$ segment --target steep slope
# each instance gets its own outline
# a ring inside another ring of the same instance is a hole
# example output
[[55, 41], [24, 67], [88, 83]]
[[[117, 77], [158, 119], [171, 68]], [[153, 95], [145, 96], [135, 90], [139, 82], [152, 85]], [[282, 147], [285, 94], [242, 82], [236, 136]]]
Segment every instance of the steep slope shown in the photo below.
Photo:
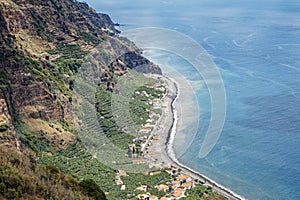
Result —
[[[134, 44], [124, 38], [117, 36], [118, 31], [114, 27], [113, 23], [107, 15], [97, 13], [86, 4], [70, 0], [61, 1], [57, 0], [45, 1], [37, 1], [13, 0], [5, 1], [1, 0], [1, 9], [0, 13], [1, 23], [1, 75], [3, 84], [1, 97], [4, 99], [12, 121], [8, 123], [20, 126], [29, 125], [31, 132], [35, 132], [35, 136], [40, 138], [46, 136], [47, 142], [56, 147], [61, 148], [73, 142], [75, 138], [65, 129], [63, 134], [55, 133], [56, 139], [52, 138], [53, 134], [47, 133], [55, 130], [49, 122], [55, 122], [72, 124], [72, 87], [74, 76], [81, 64], [83, 57], [89, 53], [95, 46], [106, 49], [106, 57], [97, 58], [103, 67], [102, 79], [108, 89], [113, 90], [114, 82], [113, 76], [115, 72], [119, 75], [126, 73], [127, 67], [133, 68], [142, 63], [151, 67], [146, 70], [160, 73], [159, 69], [139, 54], [138, 49]], [[135, 62], [124, 62], [128, 65], [123, 67], [124, 63], [109, 64], [113, 60], [125, 52], [129, 52], [123, 57], [126, 61], [134, 58]], [[39, 126], [46, 126], [49, 131], [44, 134], [39, 131]]]
[[[0, 188], [2, 197], [9, 198], [9, 195], [16, 195], [11, 198], [26, 198], [33, 197], [38, 199], [49, 198], [45, 193], [28, 193], [20, 191], [12, 191], [16, 186], [28, 191], [23, 185], [19, 185], [35, 174], [32, 178], [37, 181], [46, 173], [52, 173], [51, 168], [38, 164], [32, 164], [39, 156], [51, 151], [64, 149], [77, 142], [75, 127], [77, 123], [72, 106], [74, 81], [77, 73], [84, 61], [84, 57], [91, 53], [96, 49], [102, 52], [97, 58], [100, 67], [99, 74], [102, 87], [110, 91], [115, 91], [115, 76], [121, 76], [127, 73], [128, 68], [135, 68], [141, 72], [161, 73], [160, 69], [148, 60], [142, 57], [138, 48], [131, 42], [120, 36], [108, 15], [97, 13], [85, 3], [78, 2], [73, 0], [0, 0], [0, 148], [1, 152], [0, 156], [3, 167], [0, 171]], [[49, 184], [57, 185], [61, 192], [56, 193], [56, 198], [62, 198], [70, 187], [66, 177], [60, 170], [54, 170], [59, 177], [53, 182], [49, 181], [43, 185], [44, 189]], [[85, 188], [74, 178], [76, 183], [71, 191], [70, 195], [80, 196], [84, 199], [92, 196], [85, 192]], [[21, 181], [10, 187], [6, 181], [8, 171], [12, 171]], [[40, 170], [31, 170], [32, 165]], [[15, 165], [15, 160], [22, 163]]]

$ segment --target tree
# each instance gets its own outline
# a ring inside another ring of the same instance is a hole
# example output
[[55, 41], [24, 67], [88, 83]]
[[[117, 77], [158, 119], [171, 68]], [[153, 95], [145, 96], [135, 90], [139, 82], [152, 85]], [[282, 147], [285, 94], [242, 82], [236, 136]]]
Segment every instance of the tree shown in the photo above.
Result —
[[86, 194], [91, 197], [92, 197], [96, 200], [107, 200], [107, 199], [104, 193], [100, 188], [95, 182], [93, 179], [86, 179], [88, 180], [84, 180], [79, 184], [82, 188], [85, 194]]

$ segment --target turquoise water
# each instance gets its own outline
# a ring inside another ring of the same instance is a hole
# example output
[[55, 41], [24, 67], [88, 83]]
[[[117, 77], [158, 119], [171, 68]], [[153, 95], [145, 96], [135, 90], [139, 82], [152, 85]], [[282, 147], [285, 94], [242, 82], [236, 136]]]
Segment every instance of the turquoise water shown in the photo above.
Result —
[[[94, 0], [87, 0], [97, 11], [109, 13], [114, 21], [125, 25], [121, 29], [129, 29], [139, 27], [162, 27], [176, 30], [189, 36], [197, 41], [207, 51], [221, 71], [227, 93], [227, 112], [225, 125], [220, 138], [212, 152], [204, 159], [198, 158], [199, 149], [209, 122], [210, 112], [210, 101], [208, 92], [205, 88], [196, 92], [201, 110], [201, 117], [198, 133], [193, 143], [183, 156], [179, 158], [181, 162], [202, 173], [248, 199], [300, 199], [300, 53], [300, 2], [296, 0], [235, 1], [231, 0], [224, 2], [215, 0], [209, 1], [195, 0], [185, 1], [173, 0], [115, 1], [103, 0], [99, 2]], [[155, 51], [146, 55], [154, 61], [174, 67], [189, 79], [194, 80], [193, 68], [184, 60], [168, 53]]]

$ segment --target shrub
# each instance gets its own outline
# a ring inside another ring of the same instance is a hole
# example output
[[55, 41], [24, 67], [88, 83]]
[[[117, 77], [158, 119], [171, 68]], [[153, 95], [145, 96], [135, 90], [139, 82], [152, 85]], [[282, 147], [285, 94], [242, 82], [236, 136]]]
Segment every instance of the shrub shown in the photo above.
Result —
[[86, 179], [88, 180], [83, 180], [79, 185], [81, 186], [85, 194], [86, 194], [91, 197], [92, 197], [96, 200], [106, 200], [106, 197], [104, 193], [100, 188], [95, 182], [93, 179]]
[[4, 132], [8, 129], [8, 125], [7, 124], [3, 124], [1, 125], [0, 126], [0, 132]]

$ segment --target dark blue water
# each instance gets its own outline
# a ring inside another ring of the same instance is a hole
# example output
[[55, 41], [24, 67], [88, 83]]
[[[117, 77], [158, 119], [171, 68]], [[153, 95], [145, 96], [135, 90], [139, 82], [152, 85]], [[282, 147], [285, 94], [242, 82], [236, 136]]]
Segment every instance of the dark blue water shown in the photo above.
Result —
[[169, 28], [183, 33], [194, 39], [205, 48], [220, 69], [224, 80], [227, 97], [227, 109], [226, 122], [221, 137], [212, 152], [204, 159], [198, 158], [199, 149], [208, 123], [210, 106], [207, 91], [203, 90], [197, 93], [203, 114], [201, 119], [199, 132], [192, 146], [180, 159], [181, 162], [213, 179], [248, 199], [300, 199], [300, 0], [267, 0], [263, 1], [251, 0], [242, 1], [198, 0], [183, 1], [175, 0], [151, 0], [135, 1], [125, 0], [119, 1], [103, 0], [99, 2], [94, 0], [87, 0], [98, 12], [106, 12], [110, 14], [114, 21], [125, 25], [122, 29], [151, 26]]

